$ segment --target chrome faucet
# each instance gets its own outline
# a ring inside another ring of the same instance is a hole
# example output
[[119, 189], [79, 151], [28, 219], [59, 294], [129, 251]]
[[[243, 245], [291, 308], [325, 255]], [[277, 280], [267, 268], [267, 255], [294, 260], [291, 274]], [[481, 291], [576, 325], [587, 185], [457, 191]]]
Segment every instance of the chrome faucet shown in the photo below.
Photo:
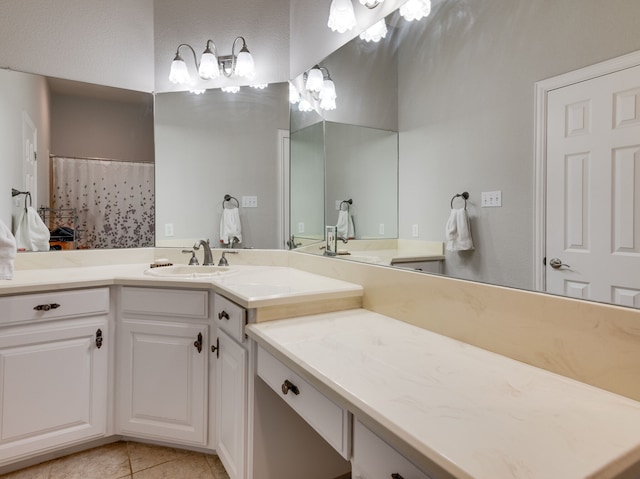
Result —
[[199, 240], [194, 244], [193, 249], [198, 250], [200, 246], [203, 246], [204, 252], [203, 265], [207, 266], [208, 265], [213, 265], [215, 264], [213, 260], [212, 253], [208, 239], [206, 240]]
[[229, 266], [228, 260], [226, 259], [225, 254], [238, 254], [238, 252], [236, 251], [222, 251], [222, 255], [220, 260], [218, 264], [218, 266]]

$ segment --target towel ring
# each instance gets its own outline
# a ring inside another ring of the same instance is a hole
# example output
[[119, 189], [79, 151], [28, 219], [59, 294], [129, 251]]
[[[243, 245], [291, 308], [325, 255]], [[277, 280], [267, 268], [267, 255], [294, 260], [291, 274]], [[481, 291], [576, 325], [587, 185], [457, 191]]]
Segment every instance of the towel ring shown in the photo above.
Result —
[[239, 208], [240, 205], [238, 200], [234, 197], [229, 195], [230, 194], [225, 194], [224, 199], [222, 203], [222, 206], [223, 210], [225, 207], [225, 203], [229, 202], [232, 200], [234, 200], [235, 201], [238, 208]]
[[353, 204], [353, 200], [351, 199], [347, 200], [344, 200], [340, 203], [339, 208], [341, 211], [343, 206], [346, 202], [347, 206], [347, 212], [349, 209], [349, 205], [351, 205]]
[[467, 192], [462, 192], [464, 193], [454, 195], [451, 200], [451, 209], [453, 209], [453, 203], [456, 198], [460, 197], [464, 199], [464, 208], [466, 211], [467, 201], [469, 197], [469, 193]]

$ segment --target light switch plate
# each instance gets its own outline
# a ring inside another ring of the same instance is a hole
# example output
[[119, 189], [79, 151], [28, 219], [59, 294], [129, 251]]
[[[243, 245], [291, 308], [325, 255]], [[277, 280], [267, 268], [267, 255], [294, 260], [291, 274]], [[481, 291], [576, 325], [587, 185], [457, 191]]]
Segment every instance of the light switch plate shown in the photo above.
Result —
[[247, 208], [257, 208], [258, 204], [258, 201], [257, 196], [242, 196], [241, 201], [242, 199], [242, 207]]
[[481, 207], [502, 207], [502, 200], [501, 191], [492, 191], [488, 192], [481, 192]]
[[170, 237], [174, 236], [174, 232], [173, 225], [169, 223], [164, 225], [165, 229], [165, 235], [166, 237]]
[[304, 222], [299, 222], [298, 225], [298, 233], [304, 233], [305, 227], [305, 226]]
[[419, 237], [419, 225], [417, 224], [413, 224], [412, 227], [412, 237]]

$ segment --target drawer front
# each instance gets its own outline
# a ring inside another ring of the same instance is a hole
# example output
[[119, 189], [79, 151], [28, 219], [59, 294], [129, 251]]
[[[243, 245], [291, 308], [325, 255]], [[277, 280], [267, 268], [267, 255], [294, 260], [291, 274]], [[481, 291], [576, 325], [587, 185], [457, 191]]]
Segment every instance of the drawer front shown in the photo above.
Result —
[[25, 321], [58, 319], [107, 314], [109, 310], [109, 288], [97, 288], [84, 290], [68, 291], [63, 291], [14, 296], [0, 298], [0, 324], [5, 324]]
[[244, 332], [244, 327], [246, 323], [246, 310], [240, 306], [220, 295], [216, 294], [214, 301], [214, 321], [218, 328], [224, 331], [237, 341], [242, 343], [245, 339]]
[[[257, 357], [257, 374], [288, 404], [328, 442], [335, 449], [346, 459], [350, 459], [350, 414], [327, 397], [265, 350], [259, 346]], [[289, 385], [288, 391], [285, 385]]]
[[379, 437], [355, 419], [354, 424], [352, 470], [352, 478], [357, 479], [388, 479], [392, 477], [407, 479], [430, 479], [429, 477]]
[[152, 315], [157, 317], [208, 319], [208, 291], [202, 291], [127, 287], [123, 287], [121, 296], [122, 312], [127, 313]]

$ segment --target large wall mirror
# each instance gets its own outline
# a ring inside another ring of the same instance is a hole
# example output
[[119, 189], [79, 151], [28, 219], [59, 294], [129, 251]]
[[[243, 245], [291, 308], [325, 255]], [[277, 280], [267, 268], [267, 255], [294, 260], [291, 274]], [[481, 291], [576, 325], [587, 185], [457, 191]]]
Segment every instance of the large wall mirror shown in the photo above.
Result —
[[[475, 247], [472, 251], [446, 251], [443, 272], [448, 276], [526, 289], [536, 289], [536, 255], [534, 242], [539, 226], [535, 224], [536, 194], [534, 150], [535, 140], [535, 83], [640, 50], [636, 21], [640, 14], [640, 3], [620, 0], [605, 3], [595, 0], [563, 0], [543, 3], [524, 0], [475, 1], [457, 0], [432, 0], [431, 16], [419, 21], [407, 22], [394, 12], [386, 20], [388, 35], [378, 44], [356, 38], [318, 64], [329, 70], [337, 90], [337, 110], [318, 113], [324, 123], [324, 149], [333, 148], [326, 133], [329, 121], [398, 131], [398, 238], [443, 242], [452, 196], [467, 190], [470, 195], [467, 205]], [[628, 289], [626, 302], [612, 297], [591, 297], [577, 283], [558, 294], [640, 307], [640, 290]], [[292, 112], [292, 175], [297, 160], [294, 139], [297, 133], [314, 136], [302, 128], [309, 128], [294, 105]], [[322, 205], [325, 223], [330, 224], [333, 197], [329, 197], [331, 176], [325, 171]], [[501, 191], [501, 207], [482, 207], [482, 193]], [[552, 269], [547, 265], [545, 274], [565, 274], [566, 268]], [[301, 220], [292, 218], [292, 233]], [[361, 123], [362, 118], [382, 124]], [[635, 182], [630, 189], [637, 192], [639, 185]], [[352, 120], [336, 120], [340, 114]], [[376, 195], [384, 192], [376, 186]], [[635, 224], [640, 222], [636, 211]]]
[[[25, 207], [31, 206], [51, 233], [51, 242], [37, 245], [39, 249], [77, 249], [145, 247], [154, 245], [155, 203], [153, 121], [153, 94], [145, 93], [0, 69], [0, 128], [2, 139], [0, 143], [0, 187], [4, 193], [0, 196], [0, 218], [15, 231], [26, 217]], [[12, 197], [10, 193], [14, 189], [22, 193]]]

